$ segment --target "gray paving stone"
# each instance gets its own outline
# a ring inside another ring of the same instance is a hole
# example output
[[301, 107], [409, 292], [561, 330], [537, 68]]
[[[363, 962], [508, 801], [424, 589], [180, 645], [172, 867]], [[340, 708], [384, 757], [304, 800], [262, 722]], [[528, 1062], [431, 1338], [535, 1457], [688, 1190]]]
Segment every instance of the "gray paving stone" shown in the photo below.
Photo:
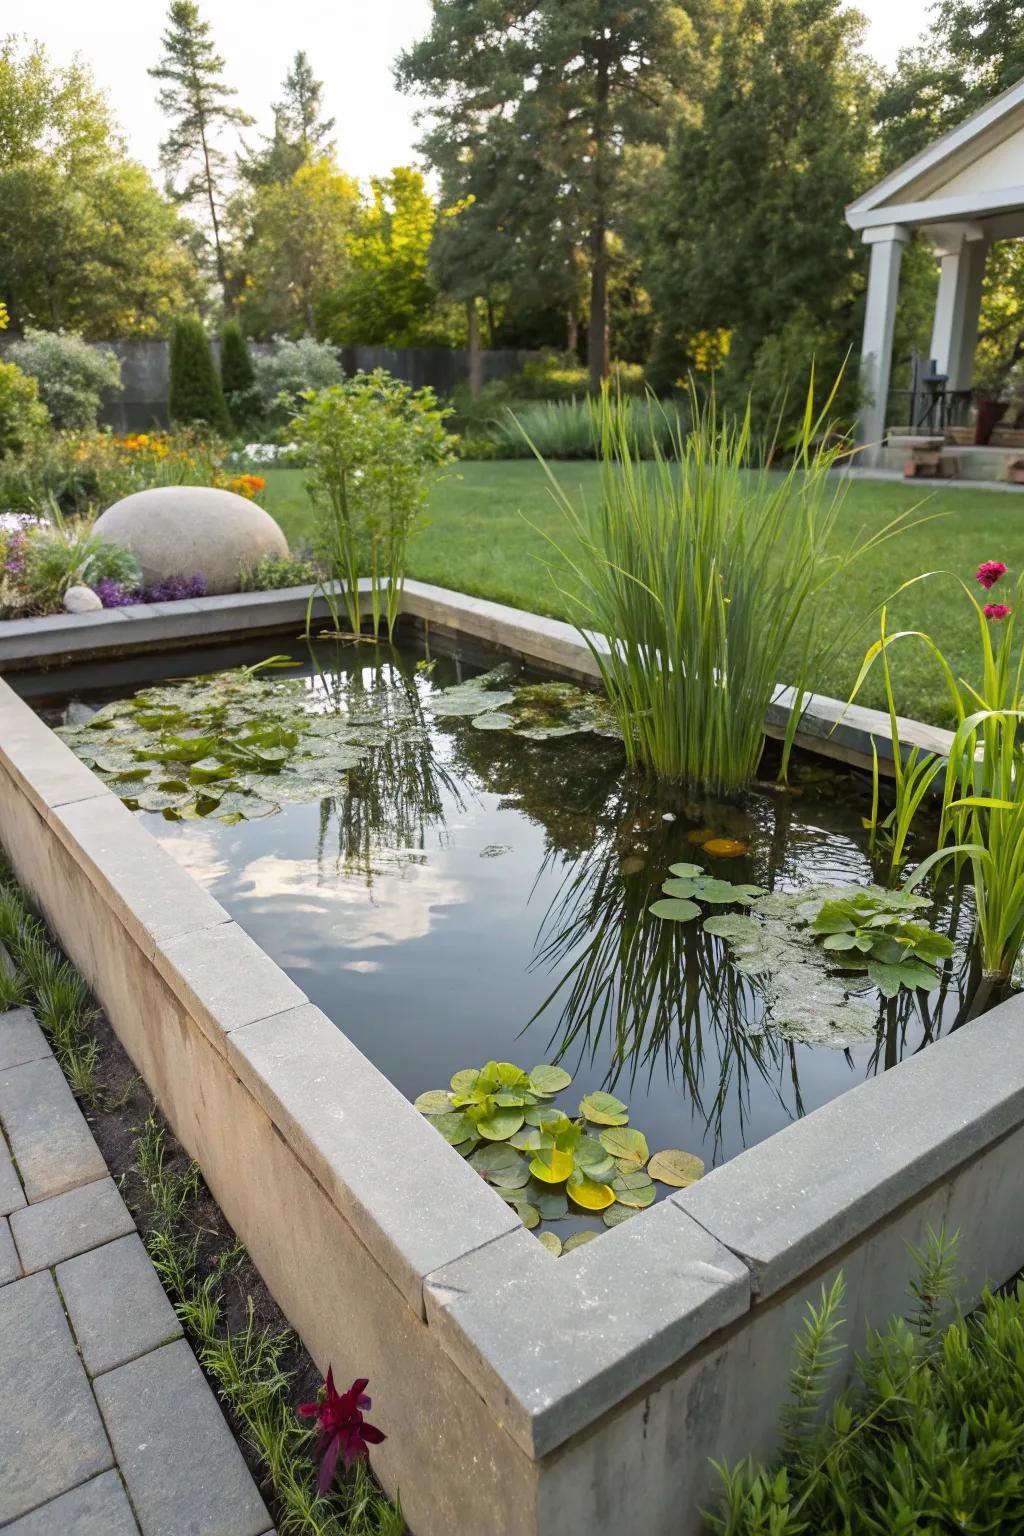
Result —
[[181, 1327], [138, 1234], [134, 1232], [62, 1263], [56, 1268], [57, 1281], [89, 1374], [94, 1377], [123, 1364], [181, 1335]]
[[52, 1056], [52, 1051], [41, 1029], [30, 1010], [26, 1008], [19, 1008], [0, 1014], [0, 1071]]
[[55, 1059], [51, 1058], [28, 1063], [0, 1072], [0, 1117], [29, 1202], [38, 1201], [104, 1176], [107, 1169], [88, 1126]]
[[272, 1522], [220, 1409], [187, 1343], [180, 1339], [98, 1378], [93, 1385], [143, 1536], [262, 1536]]
[[22, 1271], [8, 1221], [5, 1217], [0, 1217], [0, 1286], [5, 1285], [21, 1277]]
[[113, 1456], [51, 1274], [41, 1273], [0, 1288], [0, 1478], [0, 1525], [12, 1521], [112, 1466]]
[[5, 1536], [138, 1536], [138, 1528], [118, 1473], [111, 1470], [43, 1505], [5, 1528]]
[[19, 1178], [4, 1137], [0, 1132], [0, 1215], [6, 1215], [26, 1204], [25, 1195]]
[[11, 1228], [24, 1269], [31, 1272], [49, 1267], [135, 1231], [134, 1223], [112, 1179], [108, 1177], [14, 1212], [11, 1218]]

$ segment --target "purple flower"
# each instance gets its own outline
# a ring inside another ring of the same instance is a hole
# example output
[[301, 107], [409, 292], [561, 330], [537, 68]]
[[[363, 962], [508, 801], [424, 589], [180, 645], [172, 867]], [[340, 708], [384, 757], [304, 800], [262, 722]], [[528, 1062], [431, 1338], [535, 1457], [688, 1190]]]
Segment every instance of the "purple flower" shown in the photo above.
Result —
[[345, 1394], [339, 1394], [334, 1386], [332, 1370], [329, 1366], [322, 1401], [303, 1404], [298, 1408], [299, 1416], [318, 1419], [320, 1430], [314, 1453], [320, 1460], [319, 1487], [321, 1494], [327, 1494], [333, 1481], [339, 1452], [343, 1455], [347, 1467], [360, 1457], [368, 1458], [368, 1445], [381, 1443], [386, 1437], [377, 1427], [364, 1420], [362, 1411], [371, 1408], [371, 1399], [363, 1394], [369, 1380], [357, 1379]]
[[142, 601], [141, 595], [137, 590], [129, 589], [110, 577], [105, 577], [100, 579], [95, 588], [96, 593], [100, 598], [104, 608], [119, 608], [137, 604]]
[[166, 578], [145, 588], [142, 600], [148, 603], [179, 601], [205, 596], [206, 592], [205, 580], [201, 574], [197, 573], [188, 578], [176, 577]]

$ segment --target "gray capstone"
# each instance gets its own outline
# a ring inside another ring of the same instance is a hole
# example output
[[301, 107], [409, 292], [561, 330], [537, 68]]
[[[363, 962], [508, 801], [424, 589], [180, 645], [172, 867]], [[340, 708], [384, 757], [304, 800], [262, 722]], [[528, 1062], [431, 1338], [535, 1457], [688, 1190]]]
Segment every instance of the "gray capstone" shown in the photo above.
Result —
[[267, 556], [287, 557], [289, 550], [284, 534], [271, 516], [256, 504], [228, 490], [196, 486], [167, 486], [147, 489], [130, 495], [106, 510], [95, 523], [95, 533], [104, 539], [127, 547], [139, 562], [147, 583], [202, 574], [208, 594], [219, 594], [238, 591], [240, 571]]
[[67, 612], [75, 614], [100, 611], [103, 606], [101, 599], [92, 589], [83, 585], [71, 585], [64, 594], [63, 604], [64, 608]]

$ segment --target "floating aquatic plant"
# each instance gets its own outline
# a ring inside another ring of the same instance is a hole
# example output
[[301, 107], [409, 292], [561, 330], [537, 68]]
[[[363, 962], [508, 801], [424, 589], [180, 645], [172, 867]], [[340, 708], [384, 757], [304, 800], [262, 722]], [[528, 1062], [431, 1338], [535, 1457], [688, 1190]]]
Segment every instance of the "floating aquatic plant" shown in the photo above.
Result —
[[435, 694], [427, 702], [427, 708], [438, 719], [468, 718], [477, 730], [502, 731], [530, 740], [544, 740], [586, 733], [622, 738], [611, 705], [599, 695], [564, 682], [522, 683], [510, 685], [513, 669], [506, 663], [497, 668]]
[[[643, 1133], [629, 1126], [629, 1106], [611, 1094], [595, 1090], [581, 1098], [575, 1118], [554, 1106], [552, 1100], [571, 1086], [572, 1076], [559, 1066], [541, 1064], [528, 1073], [511, 1063], [490, 1061], [482, 1069], [463, 1069], [454, 1075], [447, 1090], [430, 1090], [417, 1097], [414, 1105], [517, 1213], [528, 1229], [578, 1213], [601, 1213], [606, 1226], [613, 1227], [655, 1202], [655, 1181], [682, 1188], [702, 1177], [704, 1163], [692, 1154], [672, 1148], [652, 1156]], [[562, 1245], [556, 1234], [545, 1231], [539, 1237], [554, 1254], [579, 1245], [584, 1233]]]

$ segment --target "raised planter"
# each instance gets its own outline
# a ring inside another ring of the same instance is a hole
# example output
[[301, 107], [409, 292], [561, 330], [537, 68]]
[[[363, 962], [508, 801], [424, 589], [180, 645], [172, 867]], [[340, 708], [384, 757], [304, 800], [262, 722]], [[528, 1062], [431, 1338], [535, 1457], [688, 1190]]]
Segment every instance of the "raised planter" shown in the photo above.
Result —
[[[371, 1376], [377, 1417], [389, 1434], [373, 1461], [388, 1491], [397, 1489], [416, 1536], [623, 1536], [688, 1536], [717, 1485], [708, 1461], [769, 1452], [790, 1363], [791, 1336], [807, 1304], [840, 1265], [846, 1273], [851, 1334], [903, 1307], [907, 1242], [920, 1242], [928, 1224], [958, 1228], [966, 1297], [1024, 1265], [1024, 1003], [1016, 1000], [801, 1120], [596, 1241], [555, 1260], [434, 1130], [9, 688], [0, 682], [0, 838], [19, 877], [94, 990], [132, 1058], [311, 1353], [340, 1377]], [[406, 611], [551, 667], [587, 675], [594, 663], [568, 626], [410, 584]]]

